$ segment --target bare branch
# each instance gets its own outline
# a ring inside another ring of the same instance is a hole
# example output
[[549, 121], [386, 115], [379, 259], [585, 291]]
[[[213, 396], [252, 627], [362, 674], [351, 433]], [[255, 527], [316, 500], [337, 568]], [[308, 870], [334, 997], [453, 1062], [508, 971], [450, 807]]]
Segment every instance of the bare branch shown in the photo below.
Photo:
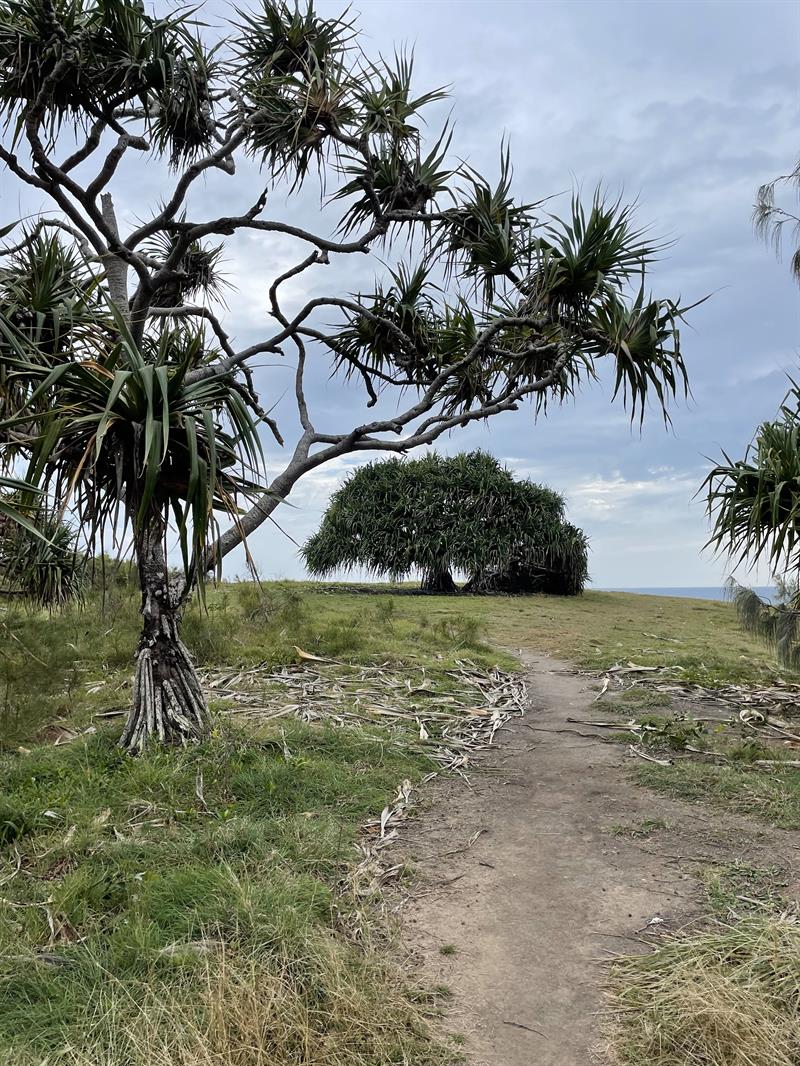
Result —
[[280, 332], [262, 342], [257, 343], [237, 353], [232, 357], [196, 371], [187, 377], [187, 381], [201, 380], [217, 375], [223, 376], [255, 356], [270, 351], [280, 351], [280, 344], [297, 334], [304, 321], [315, 309], [326, 306], [348, 310], [383, 326], [396, 336], [402, 345], [413, 354], [419, 354], [411, 338], [391, 320], [377, 315], [355, 301], [332, 297], [321, 297], [310, 300], [305, 306]]
[[127, 149], [132, 148], [139, 151], [148, 151], [150, 146], [145, 138], [125, 133], [119, 136], [117, 144], [108, 154], [101, 170], [97, 176], [86, 189], [85, 195], [93, 201], [112, 178]]
[[60, 220], [52, 219], [38, 219], [34, 227], [23, 240], [14, 245], [6, 246], [0, 249], [0, 256], [10, 255], [22, 250], [33, 242], [43, 229], [50, 228], [60, 229], [72, 236], [78, 245], [81, 252], [87, 260], [95, 258], [89, 243], [81, 232]]
[[99, 146], [103, 133], [108, 127], [108, 120], [104, 117], [100, 117], [93, 124], [84, 144], [65, 160], [59, 167], [63, 172], [67, 173], [89, 157]]
[[211, 234], [230, 235], [240, 229], [249, 229], [288, 235], [310, 244], [322, 251], [346, 254], [361, 252], [366, 253], [370, 251], [370, 246], [375, 239], [385, 234], [387, 226], [383, 221], [375, 223], [373, 227], [356, 240], [348, 242], [339, 242], [321, 237], [299, 227], [272, 220], [249, 219], [245, 216], [225, 216], [202, 224], [186, 224], [191, 241]]
[[315, 251], [301, 262], [276, 278], [269, 289], [270, 306], [273, 315], [285, 328], [289, 328], [289, 322], [284, 316], [280, 308], [277, 297], [278, 288], [286, 281], [300, 274], [312, 265], [319, 263], [328, 265], [329, 261], [327, 253]]
[[172, 196], [159, 214], [152, 220], [129, 235], [126, 241], [127, 248], [133, 249], [142, 241], [156, 233], [174, 219], [183, 202], [188, 191], [194, 181], [209, 168], [220, 168], [229, 173], [234, 173], [233, 153], [245, 139], [246, 129], [239, 123], [231, 134], [217, 150], [191, 164], [179, 179]]
[[[111, 298], [122, 314], [128, 316], [127, 263], [120, 257], [109, 250], [104, 260]], [[112, 236], [114, 243], [118, 243], [118, 227], [112, 198], [110, 193], [103, 193], [102, 198], [102, 206], [104, 225], [107, 230]]]
[[299, 336], [294, 336], [293, 340], [298, 350], [298, 362], [295, 377], [295, 394], [301, 426], [304, 432], [314, 432], [314, 428], [310, 420], [304, 389], [304, 375], [306, 359], [306, 351], [304, 343]]
[[[402, 427], [418, 417], [423, 400], [392, 420], [382, 420], [358, 427], [347, 434], [335, 436], [305, 432], [285, 470], [274, 479], [267, 490], [237, 524], [221, 535], [209, 553], [206, 562], [207, 569], [211, 569], [216, 563], [236, 547], [273, 512], [288, 495], [295, 483], [309, 471], [344, 454], [357, 451], [389, 451], [402, 453], [432, 442], [451, 429], [507, 411], [514, 410], [525, 397], [545, 390], [556, 383], [559, 375], [573, 353], [571, 348], [565, 345], [549, 371], [539, 379], [517, 387], [510, 387], [473, 410], [448, 414], [442, 411], [409, 436], [396, 441], [376, 439], [372, 434], [382, 432], [401, 433]], [[311, 454], [309, 449], [315, 444], [328, 444], [326, 448]], [[487, 328], [483, 337], [491, 332]]]

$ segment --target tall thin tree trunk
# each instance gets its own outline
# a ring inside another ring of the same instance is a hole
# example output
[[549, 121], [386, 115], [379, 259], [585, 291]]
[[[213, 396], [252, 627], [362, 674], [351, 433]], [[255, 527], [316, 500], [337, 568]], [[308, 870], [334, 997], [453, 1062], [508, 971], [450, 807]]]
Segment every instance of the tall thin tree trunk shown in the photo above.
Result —
[[183, 744], [200, 738], [209, 731], [210, 717], [199, 679], [190, 655], [179, 636], [182, 607], [182, 588], [169, 580], [163, 545], [163, 526], [156, 522], [141, 535], [137, 549], [139, 578], [142, 595], [142, 630], [137, 650], [133, 692], [133, 703], [120, 743], [130, 753], [138, 753], [153, 739], [162, 744]]

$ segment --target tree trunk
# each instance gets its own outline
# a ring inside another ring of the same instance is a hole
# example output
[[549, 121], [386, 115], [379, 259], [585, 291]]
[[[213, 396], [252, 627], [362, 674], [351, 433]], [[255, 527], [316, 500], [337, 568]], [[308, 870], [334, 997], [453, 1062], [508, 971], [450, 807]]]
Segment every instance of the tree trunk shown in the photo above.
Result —
[[446, 564], [443, 563], [425, 572], [421, 584], [421, 590], [425, 592], [445, 594], [453, 594], [459, 591]]
[[169, 580], [163, 546], [163, 527], [147, 530], [140, 539], [137, 551], [142, 602], [141, 611], [143, 625], [137, 651], [133, 691], [133, 703], [120, 743], [123, 748], [133, 754], [140, 753], [152, 738], [164, 745], [190, 742], [199, 739], [209, 731], [210, 719], [202, 688], [190, 655], [178, 636], [182, 610], [182, 588]]

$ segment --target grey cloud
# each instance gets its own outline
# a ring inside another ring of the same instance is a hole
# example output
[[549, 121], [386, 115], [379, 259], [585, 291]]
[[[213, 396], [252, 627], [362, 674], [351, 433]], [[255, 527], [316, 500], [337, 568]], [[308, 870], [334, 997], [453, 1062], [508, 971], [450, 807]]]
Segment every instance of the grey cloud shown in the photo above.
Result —
[[[691, 501], [704, 473], [704, 455], [744, 448], [757, 421], [774, 413], [783, 391], [781, 368], [797, 365], [798, 293], [787, 272], [752, 235], [750, 212], [756, 186], [792, 165], [796, 156], [799, 9], [782, 2], [523, 2], [439, 0], [364, 0], [358, 5], [369, 51], [390, 55], [395, 44], [414, 43], [419, 87], [453, 84], [453, 98], [430, 115], [431, 133], [454, 109], [454, 151], [491, 176], [496, 174], [500, 140], [510, 137], [518, 196], [531, 201], [581, 185], [589, 194], [598, 181], [639, 199], [641, 219], [677, 241], [652, 271], [652, 286], [659, 294], [711, 299], [693, 312], [683, 340], [695, 398], [675, 409], [670, 433], [652, 417], [640, 435], [620, 408], [611, 408], [609, 378], [535, 424], [528, 409], [455, 434], [440, 444], [448, 452], [482, 446], [569, 494], [572, 517], [582, 522], [592, 538], [592, 572], [597, 585], [716, 584], [726, 563], [700, 552], [708, 534], [701, 501]], [[266, 291], [273, 274], [292, 261], [297, 249], [290, 240], [249, 236], [231, 243], [228, 268], [238, 289], [230, 294], [227, 322], [239, 341], [248, 344], [267, 331]], [[313, 531], [331, 490], [358, 460], [351, 459], [315, 472], [275, 516], [297, 542]], [[331, 379], [328, 357], [315, 351], [311, 399], [321, 427], [344, 428], [364, 415], [364, 397], [352, 387]], [[191, 201], [193, 213], [233, 211], [253, 201], [261, 185], [257, 167], [244, 165], [237, 181], [213, 173]], [[298, 303], [311, 294], [348, 291], [369, 286], [377, 260], [360, 256], [304, 275], [293, 293]], [[117, 196], [129, 220], [163, 196], [165, 175], [152, 161], [140, 161], [125, 171]], [[266, 576], [302, 576], [295, 545], [269, 524], [251, 538], [250, 548]], [[335, 222], [314, 186], [288, 201], [276, 191], [271, 210], [296, 222], [329, 231]], [[291, 355], [284, 369], [263, 368], [256, 374], [288, 435], [297, 420], [285, 391], [291, 387]], [[227, 4], [206, 2], [200, 14], [208, 21], [222, 21]], [[345, 3], [316, 0], [322, 13], [340, 12]], [[275, 470], [281, 458], [270, 450], [270, 467]], [[8, 201], [3, 213], [15, 213], [18, 203]], [[24, 193], [21, 204], [39, 204]]]

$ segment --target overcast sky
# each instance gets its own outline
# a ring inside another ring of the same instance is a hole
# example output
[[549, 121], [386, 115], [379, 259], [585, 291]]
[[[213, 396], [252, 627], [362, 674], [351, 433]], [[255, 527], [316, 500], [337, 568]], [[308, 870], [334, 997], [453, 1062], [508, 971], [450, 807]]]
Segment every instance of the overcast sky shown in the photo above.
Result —
[[[432, 127], [452, 109], [455, 152], [491, 178], [496, 175], [500, 141], [507, 136], [514, 161], [516, 193], [528, 201], [564, 191], [552, 210], [567, 208], [570, 190], [577, 184], [590, 194], [598, 182], [639, 202], [639, 218], [676, 242], [651, 274], [654, 293], [692, 301], [710, 293], [712, 299], [693, 312], [682, 340], [694, 399], [673, 409], [673, 428], [668, 433], [654, 413], [640, 434], [603, 386], [587, 389], [572, 403], [535, 424], [528, 409], [440, 440], [440, 451], [485, 447], [519, 473], [566, 492], [570, 518], [590, 534], [592, 581], [600, 587], [720, 584], [726, 565], [701, 550], [708, 531], [701, 500], [692, 500], [708, 468], [707, 456], [742, 452], [758, 421], [773, 415], [785, 390], [785, 372], [797, 369], [800, 295], [787, 270], [753, 234], [749, 215], [758, 185], [792, 168], [798, 156], [800, 5], [795, 2], [662, 2], [463, 0], [356, 0], [366, 51], [390, 54], [395, 46], [413, 45], [419, 90], [450, 84], [451, 100], [430, 117]], [[296, 245], [259, 234], [235, 241], [226, 268], [237, 289], [229, 297], [228, 329], [244, 344], [267, 333], [266, 290], [277, 269], [298, 260]], [[329, 494], [356, 460], [348, 459], [322, 469], [300, 484], [276, 517], [297, 542], [315, 530]], [[363, 409], [363, 396], [329, 382], [321, 365], [310, 394], [319, 429], [346, 430]], [[132, 221], [163, 195], [163, 174], [140, 160], [124, 174], [115, 194], [123, 217]], [[263, 576], [304, 576], [294, 544], [269, 523], [249, 543]], [[214, 174], [194, 198], [192, 216], [247, 203], [258, 176], [243, 169], [237, 181]], [[335, 265], [291, 293], [298, 303], [308, 291], [333, 293], [369, 283], [366, 263], [349, 264], [341, 278]], [[312, 229], [331, 229], [320, 210], [318, 190], [311, 190], [287, 209]], [[287, 369], [259, 371], [268, 403], [278, 401], [290, 379]], [[4, 217], [36, 203], [12, 190], [4, 176]], [[224, 3], [200, 5], [210, 23], [226, 11]], [[277, 406], [289, 438], [292, 413], [285, 400]], [[317, 0], [318, 10], [334, 15], [343, 5]], [[269, 445], [270, 463], [276, 473], [281, 456]], [[244, 568], [235, 558], [228, 571]]]

